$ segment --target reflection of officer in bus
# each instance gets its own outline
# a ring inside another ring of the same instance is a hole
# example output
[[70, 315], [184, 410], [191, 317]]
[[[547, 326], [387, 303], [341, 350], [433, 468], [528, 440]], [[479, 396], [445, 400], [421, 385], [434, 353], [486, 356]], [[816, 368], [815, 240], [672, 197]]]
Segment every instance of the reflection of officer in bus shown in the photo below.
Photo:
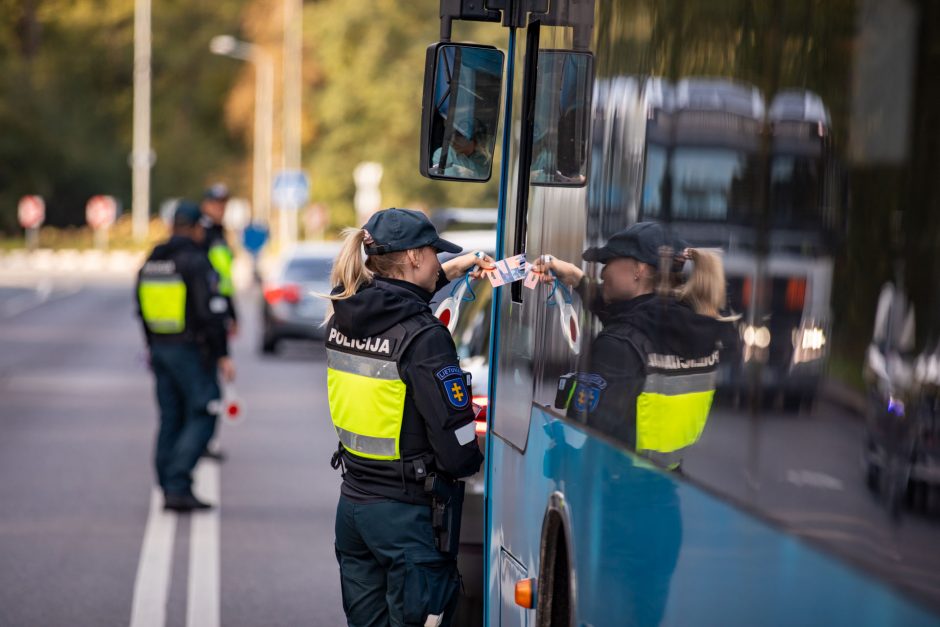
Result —
[[226, 328], [227, 300], [218, 293], [218, 278], [201, 246], [204, 235], [199, 206], [183, 200], [175, 212], [172, 238], [155, 248], [140, 271], [137, 284], [138, 312], [142, 320], [156, 382], [156, 392], [160, 416], [160, 425], [156, 446], [155, 462], [159, 483], [165, 494], [165, 508], [183, 511], [211, 507], [193, 496], [191, 472], [214, 432], [217, 417], [209, 412], [209, 404], [220, 397], [217, 369], [228, 382], [235, 378], [234, 366], [228, 354]]
[[477, 119], [462, 118], [455, 120], [453, 132], [446, 154], [446, 163], [441, 165], [442, 149], [438, 148], [432, 156], [432, 168], [439, 170], [441, 175], [463, 178], [477, 179], [486, 178], [489, 173], [491, 158], [486, 148], [486, 130], [482, 122]]
[[[569, 413], [669, 468], [678, 468], [682, 450], [696, 442], [703, 431], [713, 398], [721, 339], [729, 329], [720, 313], [725, 306], [725, 283], [721, 260], [715, 253], [687, 248], [683, 241], [670, 239], [661, 225], [651, 222], [638, 223], [612, 236], [605, 246], [586, 250], [583, 259], [604, 264], [599, 285], [592, 283], [578, 266], [553, 258], [535, 267], [552, 269], [560, 280], [577, 288], [588, 308], [596, 314], [604, 326], [592, 343], [588, 370], [577, 374], [569, 382]], [[657, 290], [659, 258], [664, 249], [669, 251], [670, 277], [665, 289]], [[687, 255], [693, 262], [692, 274], [686, 282], [675, 288], [676, 278]]]
[[452, 259], [441, 267], [436, 252], [461, 252], [459, 247], [440, 238], [427, 217], [416, 211], [389, 209], [376, 213], [362, 229], [349, 229], [333, 270], [332, 314], [326, 332], [330, 414], [341, 443], [333, 467], [343, 466], [343, 479], [336, 517], [336, 553], [340, 568], [344, 611], [350, 626], [449, 624], [460, 584], [456, 568], [456, 546], [444, 547], [443, 527], [432, 522], [432, 503], [440, 503], [439, 492], [431, 494], [429, 477], [445, 492], [462, 489], [455, 480], [476, 473], [483, 458], [476, 441], [469, 385], [458, 364], [454, 343], [446, 327], [432, 315], [428, 305], [434, 292], [476, 266], [492, 267], [490, 258], [468, 254]]

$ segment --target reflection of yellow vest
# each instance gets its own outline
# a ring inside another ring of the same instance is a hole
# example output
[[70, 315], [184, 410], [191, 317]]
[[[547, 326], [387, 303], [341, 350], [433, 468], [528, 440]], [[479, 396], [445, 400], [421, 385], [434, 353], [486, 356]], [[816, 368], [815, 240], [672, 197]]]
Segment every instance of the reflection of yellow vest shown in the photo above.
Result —
[[696, 443], [704, 428], [714, 395], [715, 377], [714, 371], [689, 375], [671, 375], [653, 374], [648, 376], [644, 389], [637, 399], [637, 449], [661, 452], [672, 452]]
[[185, 329], [186, 299], [186, 287], [180, 275], [176, 274], [155, 277], [142, 275], [138, 287], [138, 295], [143, 319], [149, 331], [155, 334], [175, 334], [182, 333]]
[[224, 296], [230, 297], [234, 295], [234, 288], [232, 276], [233, 254], [231, 250], [222, 240], [212, 245], [208, 252], [208, 257], [211, 264], [219, 276], [219, 284], [218, 289], [220, 294]]
[[348, 452], [361, 457], [380, 460], [396, 460], [400, 458], [400, 438], [406, 394], [406, 385], [399, 375], [397, 362], [406, 345], [406, 332], [402, 325], [396, 325], [381, 335], [362, 339], [347, 338], [334, 327], [331, 319], [327, 335], [327, 375], [329, 403], [332, 421], [340, 441]]
[[[717, 351], [714, 356], [697, 361], [710, 362], [697, 372], [685, 375], [682, 369], [664, 370], [648, 374], [643, 389], [636, 401], [636, 450], [671, 467], [677, 466], [682, 457], [676, 453], [698, 441], [704, 429], [713, 399], [716, 381]], [[680, 363], [679, 358], [672, 356], [667, 358]], [[650, 355], [652, 360], [658, 355]]]

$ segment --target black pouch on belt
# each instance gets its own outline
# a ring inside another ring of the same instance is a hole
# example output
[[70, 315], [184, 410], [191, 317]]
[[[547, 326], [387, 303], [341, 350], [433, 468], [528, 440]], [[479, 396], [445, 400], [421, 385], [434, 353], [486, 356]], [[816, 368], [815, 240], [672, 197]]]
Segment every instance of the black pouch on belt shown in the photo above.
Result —
[[463, 481], [451, 481], [435, 474], [430, 474], [425, 481], [425, 490], [432, 496], [432, 524], [435, 534], [435, 546], [439, 551], [455, 556], [458, 552], [459, 547], [462, 507], [464, 497], [465, 485]]

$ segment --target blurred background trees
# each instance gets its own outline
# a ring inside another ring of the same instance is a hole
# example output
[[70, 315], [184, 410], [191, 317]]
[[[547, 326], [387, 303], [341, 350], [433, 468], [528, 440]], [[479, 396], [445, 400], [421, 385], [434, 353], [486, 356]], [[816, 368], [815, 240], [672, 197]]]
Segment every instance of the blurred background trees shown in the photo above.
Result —
[[[23, 194], [41, 194], [47, 203], [47, 225], [83, 224], [85, 203], [90, 196], [103, 193], [117, 197], [129, 212], [131, 172], [127, 162], [131, 146], [133, 83], [133, 0], [0, 0], [0, 230], [17, 234], [16, 203]], [[304, 10], [303, 165], [312, 183], [311, 201], [327, 206], [334, 226], [353, 220], [353, 168], [361, 161], [377, 161], [385, 167], [381, 188], [384, 206], [496, 206], [496, 185], [437, 184], [419, 176], [417, 165], [424, 49], [439, 36], [436, 5], [422, 2], [307, 0]], [[156, 156], [151, 185], [152, 212], [168, 197], [195, 196], [211, 181], [225, 180], [237, 195], [250, 197], [255, 77], [250, 65], [210, 54], [207, 42], [217, 34], [231, 34], [265, 47], [274, 56], [276, 72], [274, 168], [280, 169], [283, 0], [168, 0], [153, 3], [152, 100], [152, 143]], [[471, 27], [459, 32], [469, 40], [478, 28]]]

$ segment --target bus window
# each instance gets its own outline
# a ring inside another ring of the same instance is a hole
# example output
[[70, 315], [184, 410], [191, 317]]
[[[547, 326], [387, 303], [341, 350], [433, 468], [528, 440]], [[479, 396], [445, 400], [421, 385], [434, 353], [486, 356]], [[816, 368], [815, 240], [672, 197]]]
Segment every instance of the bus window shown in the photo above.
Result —
[[421, 174], [430, 178], [485, 182], [490, 178], [495, 147], [502, 79], [503, 53], [495, 48], [462, 44], [437, 44], [429, 48], [426, 70], [422, 126]]

